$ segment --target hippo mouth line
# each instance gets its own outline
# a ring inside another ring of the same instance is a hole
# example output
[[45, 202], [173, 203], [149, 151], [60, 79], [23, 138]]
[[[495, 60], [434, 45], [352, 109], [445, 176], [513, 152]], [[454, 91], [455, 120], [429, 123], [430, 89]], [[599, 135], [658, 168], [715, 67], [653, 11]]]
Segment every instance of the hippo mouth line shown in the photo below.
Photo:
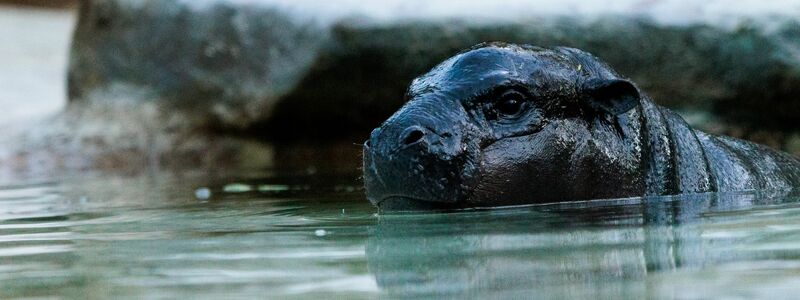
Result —
[[419, 201], [430, 202], [435, 202], [435, 200], [416, 197], [408, 195], [402, 194], [390, 194], [388, 195], [382, 196], [380, 200], [375, 203], [379, 204], [385, 201], [398, 200], [398, 199], [407, 200]]
[[459, 203], [447, 203], [430, 199], [421, 198], [400, 194], [391, 194], [383, 197], [374, 204], [382, 210], [399, 211], [409, 211], [432, 210], [447, 210], [460, 208]]

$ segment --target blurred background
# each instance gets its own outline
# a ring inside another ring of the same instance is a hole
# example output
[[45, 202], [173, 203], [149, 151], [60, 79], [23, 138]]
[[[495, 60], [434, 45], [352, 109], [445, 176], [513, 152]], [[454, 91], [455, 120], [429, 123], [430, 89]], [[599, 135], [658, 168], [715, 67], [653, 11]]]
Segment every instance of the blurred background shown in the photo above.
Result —
[[0, 299], [157, 299], [284, 298], [288, 299], [481, 298], [694, 299], [793, 299], [800, 285], [800, 196], [777, 190], [610, 200], [444, 213], [380, 214], [365, 198], [360, 178], [361, 145], [370, 131], [401, 106], [409, 82], [444, 59], [479, 42], [496, 40], [545, 46], [570, 46], [590, 51], [633, 80], [659, 104], [673, 108], [699, 129], [749, 139], [800, 155], [800, 1], [576, 0], [387, 0], [377, 1], [337, 0], [0, 0], [0, 266]]
[[137, 172], [144, 168], [251, 167], [302, 164], [311, 157], [319, 157], [319, 164], [329, 163], [331, 157], [348, 158], [346, 168], [357, 168], [359, 146], [369, 132], [400, 106], [409, 81], [458, 51], [484, 41], [503, 41], [544, 46], [573, 46], [593, 53], [636, 82], [656, 103], [678, 110], [692, 125], [709, 132], [740, 137], [799, 154], [800, 134], [797, 118], [800, 108], [800, 7], [796, 1], [744, 1], [624, 0], [607, 4], [578, 1], [528, 1], [508, 0], [490, 4], [479, 1], [339, 1], [333, 4], [314, 1], [262, 0], [145, 1], [123, 0], [46, 1], [4, 0], [0, 2], [0, 33], [7, 42], [0, 46], [5, 62], [0, 74], [0, 102], [6, 109], [0, 157], [5, 174], [40, 174], [61, 170], [105, 170]]
[[29, 1], [21, 0], [19, 1], [0, 1], [0, 34], [5, 42], [0, 47], [0, 53], [6, 58], [0, 71], [0, 85], [2, 89], [0, 96], [0, 104], [7, 110], [0, 123], [5, 125], [9, 122], [18, 121], [27, 117], [47, 114], [60, 110], [67, 103], [65, 74], [67, 70], [69, 47], [76, 17], [77, 1]]

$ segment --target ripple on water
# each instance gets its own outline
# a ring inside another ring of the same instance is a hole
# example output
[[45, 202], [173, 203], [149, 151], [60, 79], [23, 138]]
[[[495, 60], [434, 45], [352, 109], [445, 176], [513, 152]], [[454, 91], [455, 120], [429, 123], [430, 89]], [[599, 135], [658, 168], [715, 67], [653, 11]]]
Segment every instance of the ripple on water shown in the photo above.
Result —
[[[316, 182], [307, 189], [293, 187], [307, 184], [273, 178], [232, 181], [252, 188], [224, 191], [229, 183], [183, 180], [104, 179], [0, 188], [0, 286], [0, 297], [193, 298], [264, 297], [314, 298], [325, 297], [358, 298], [393, 297], [459, 298], [464, 297], [524, 297], [533, 293], [544, 298], [596, 297], [601, 298], [683, 298], [777, 296], [796, 290], [800, 258], [800, 208], [797, 197], [790, 194], [713, 194], [645, 199], [627, 199], [440, 213], [378, 215], [360, 192], [339, 181]], [[197, 187], [207, 187], [210, 197], [198, 202]]]
[[[225, 186], [210, 186], [209, 191], [218, 190], [205, 202], [196, 201], [194, 187], [177, 188], [143, 185], [134, 179], [128, 190], [116, 179], [109, 185], [64, 183], [39, 186], [15, 186], [0, 190], [0, 283], [4, 288], [0, 297], [13, 296], [37, 297], [59, 295], [77, 291], [97, 293], [97, 297], [112, 296], [150, 296], [167, 297], [185, 295], [188, 287], [210, 296], [227, 289], [238, 294], [300, 295], [331, 292], [354, 295], [376, 291], [373, 277], [352, 270], [364, 269], [365, 261], [363, 241], [368, 221], [356, 224], [340, 217], [374, 221], [374, 211], [351, 193], [335, 192], [335, 202], [320, 196], [320, 192], [307, 193], [305, 188], [284, 188], [280, 185], [255, 185], [263, 188], [225, 193]], [[153, 206], [142, 206], [140, 198], [144, 195], [150, 197], [143, 203], [156, 202]], [[87, 290], [89, 284], [107, 287], [99, 291]], [[326, 230], [325, 236], [317, 236], [317, 230]], [[131, 199], [123, 199], [126, 193]], [[350, 197], [348, 201], [337, 200]]]

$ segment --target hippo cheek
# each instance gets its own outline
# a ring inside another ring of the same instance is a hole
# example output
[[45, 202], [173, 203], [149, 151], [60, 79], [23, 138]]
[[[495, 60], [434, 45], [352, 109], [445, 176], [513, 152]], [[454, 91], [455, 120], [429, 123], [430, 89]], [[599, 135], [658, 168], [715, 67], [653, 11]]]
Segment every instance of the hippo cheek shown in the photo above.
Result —
[[569, 145], [562, 139], [546, 133], [538, 133], [533, 135], [501, 139], [483, 149], [479, 165], [480, 180], [467, 201], [474, 206], [488, 206], [511, 205], [551, 202], [565, 199], [573, 188], [566, 178], [570, 165], [569, 161], [571, 153]]

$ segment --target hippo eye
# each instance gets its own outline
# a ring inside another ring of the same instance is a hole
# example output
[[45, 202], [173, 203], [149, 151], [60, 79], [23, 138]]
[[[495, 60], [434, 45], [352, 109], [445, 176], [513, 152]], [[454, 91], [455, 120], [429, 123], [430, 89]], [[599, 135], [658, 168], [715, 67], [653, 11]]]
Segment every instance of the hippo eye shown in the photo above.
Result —
[[507, 117], [513, 117], [517, 115], [522, 111], [526, 96], [518, 91], [510, 90], [505, 92], [500, 96], [495, 105], [495, 109], [500, 116]]

